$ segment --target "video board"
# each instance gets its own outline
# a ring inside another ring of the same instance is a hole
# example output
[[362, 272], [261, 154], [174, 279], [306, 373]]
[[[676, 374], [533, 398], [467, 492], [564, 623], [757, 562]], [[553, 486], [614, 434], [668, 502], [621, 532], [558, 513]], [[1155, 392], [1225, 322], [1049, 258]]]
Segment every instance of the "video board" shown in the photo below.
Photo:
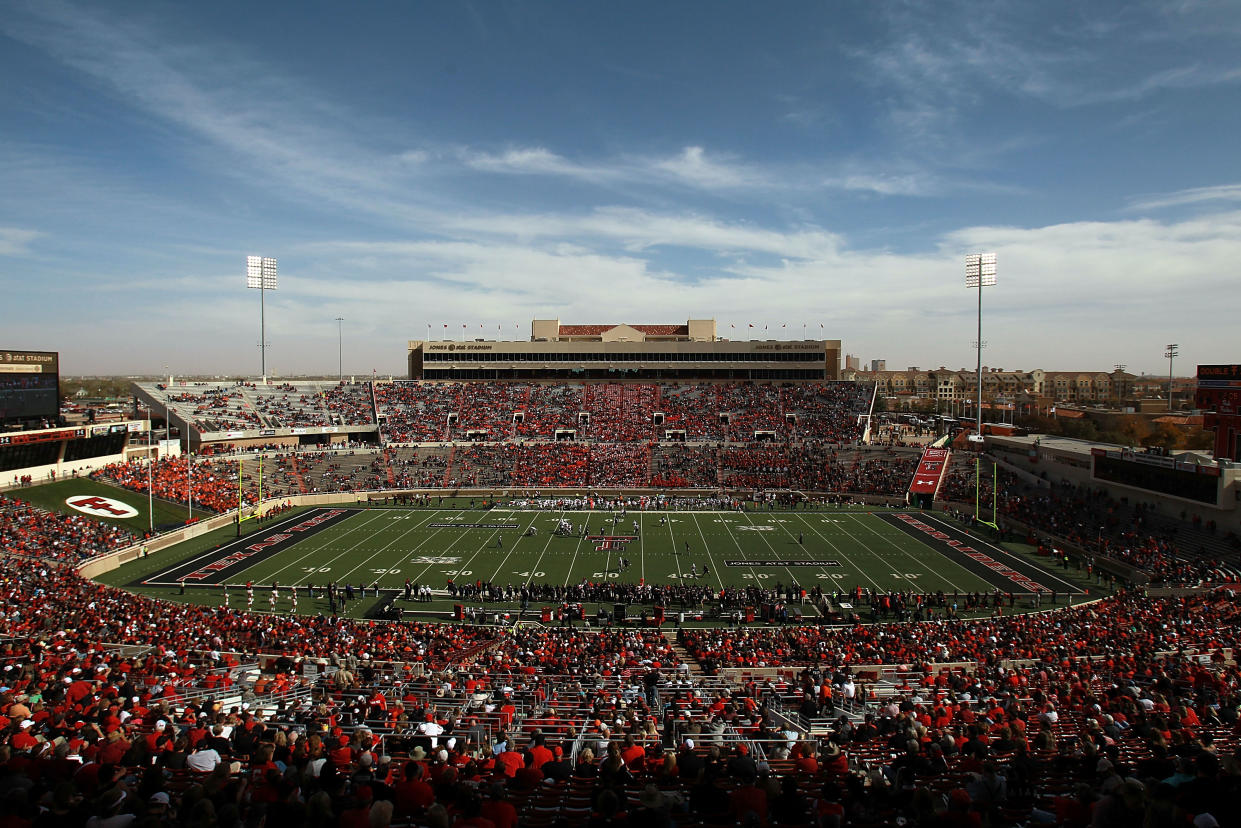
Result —
[[57, 352], [0, 350], [0, 422], [8, 422], [42, 419], [55, 420], [59, 413], [59, 369]]

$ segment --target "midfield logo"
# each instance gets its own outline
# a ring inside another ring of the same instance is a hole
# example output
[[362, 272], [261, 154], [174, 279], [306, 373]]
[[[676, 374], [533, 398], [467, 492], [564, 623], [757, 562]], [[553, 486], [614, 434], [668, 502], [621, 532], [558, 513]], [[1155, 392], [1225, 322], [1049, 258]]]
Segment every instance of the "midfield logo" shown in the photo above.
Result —
[[123, 518], [130, 518], [139, 514], [138, 510], [118, 500], [100, 496], [78, 496], [66, 499], [66, 504], [78, 511], [88, 514], [102, 517]]
[[636, 539], [636, 536], [588, 536], [586, 540], [595, 542], [595, 551], [602, 551], [621, 550], [625, 549], [629, 542]]

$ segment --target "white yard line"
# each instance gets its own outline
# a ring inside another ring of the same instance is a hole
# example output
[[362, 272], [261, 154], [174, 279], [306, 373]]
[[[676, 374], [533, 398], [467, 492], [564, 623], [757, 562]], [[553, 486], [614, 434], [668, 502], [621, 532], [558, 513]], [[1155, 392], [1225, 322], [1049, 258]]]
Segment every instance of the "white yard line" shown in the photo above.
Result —
[[[554, 537], [554, 534], [549, 534], [548, 538], [544, 545], [543, 549], [540, 554], [534, 565], [528, 570], [531, 574], [527, 576], [526, 585], [530, 584], [534, 576], [534, 572], [538, 571], [538, 566], [541, 562]], [[578, 538], [578, 544], [580, 547], [581, 538]], [[564, 512], [562, 511], [559, 517], [563, 517]]]
[[831, 547], [842, 560], [847, 561], [850, 567], [872, 583], [878, 591], [883, 591], [878, 582], [873, 579], [866, 571], [860, 567], [850, 558], [842, 553], [839, 547], [829, 538], [807, 521], [806, 524], [809, 529]]
[[[273, 581], [278, 583], [278, 575], [287, 570], [324, 551], [323, 546], [309, 550], [263, 579], [264, 582]], [[339, 537], [343, 541], [348, 535], [363, 529], [379, 517], [383, 516], [383, 512], [375, 512], [371, 517], [355, 527], [350, 527]], [[369, 535], [348, 549], [333, 558], [324, 565], [330, 564], [363, 544], [369, 539]], [[329, 580], [340, 580], [334, 577]], [[323, 567], [315, 567], [316, 571]], [[261, 565], [265, 561], [255, 565]], [[297, 583], [301, 583], [300, 579]]]
[[[496, 582], [502, 569], [516, 549], [516, 547], [520, 541], [520, 536], [517, 542], [513, 543], [493, 574], [488, 580], [492, 582]], [[535, 522], [539, 517], [537, 512], [523, 532], [528, 530]], [[492, 512], [496, 511], [493, 508]]]
[[[868, 524], [866, 520], [854, 517], [863, 527], [894, 547], [915, 563], [917, 569], [923, 568], [924, 564], [918, 560], [915, 556], [901, 545], [886, 537]], [[978, 578], [961, 564], [949, 558], [928, 544], [922, 543], [922, 545], [934, 551], [947, 562], [952, 564], [974, 578]], [[960, 592], [965, 591], [955, 582], [948, 578], [946, 574], [935, 570], [935, 575], [954, 589]], [[900, 536], [906, 538], [911, 536], [902, 532]], [[932, 590], [927, 589], [923, 591], [929, 594]], [[893, 527], [894, 531], [901, 531]]]
[[[755, 534], [761, 535], [763, 540], [771, 551], [774, 558], [783, 560], [785, 556], [777, 552], [773, 544], [766, 538], [767, 532], [756, 532]], [[803, 586], [791, 568], [786, 565], [784, 568], [794, 583]], [[792, 539], [792, 533], [784, 524], [784, 522], [780, 522], [780, 526]], [[750, 525], [756, 525], [750, 515], [748, 511], [745, 513]], [[799, 545], [799, 548], [804, 549], [804, 546]], [[741, 545], [737, 542], [739, 550]], [[743, 557], [748, 558], [743, 552]], [[818, 568], [823, 571], [823, 567]]]
[[[415, 553], [428, 543], [429, 541], [441, 532], [452, 527], [439, 527], [421, 543], [413, 549], [409, 550], [410, 554]], [[416, 577], [411, 579], [412, 582], [421, 582], [425, 575], [432, 567], [442, 565], [438, 564], [433, 563], [426, 564]], [[466, 530], [462, 527], [456, 527], [460, 533], [459, 537], [464, 539]], [[448, 510], [437, 510], [432, 514], [437, 516]], [[454, 517], [459, 516], [464, 514], [466, 510], [459, 510]]]
[[[374, 558], [391, 548], [392, 546], [412, 532], [418, 530], [431, 521], [432, 516], [428, 516], [425, 520], [416, 524], [403, 532], [368, 557], [352, 569], [345, 573], [340, 580], [345, 580], [351, 574], [364, 566]], [[393, 569], [390, 567], [381, 574], [385, 575]], [[374, 581], [378, 581], [380, 576], [368, 579]]]
[[692, 513], [694, 516], [694, 522], [704, 546], [704, 549], [711, 561], [712, 567], [716, 575], [717, 580], [722, 590], [724, 586], [720, 569], [710, 550], [710, 545], [707, 541], [704, 533], [697, 517], [697, 513]]

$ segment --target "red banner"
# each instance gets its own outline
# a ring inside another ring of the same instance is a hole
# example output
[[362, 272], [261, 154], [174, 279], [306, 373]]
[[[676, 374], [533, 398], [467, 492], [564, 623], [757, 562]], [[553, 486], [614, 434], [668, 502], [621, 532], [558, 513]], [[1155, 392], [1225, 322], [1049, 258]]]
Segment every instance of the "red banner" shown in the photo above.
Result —
[[938, 488], [941, 479], [947, 466], [950, 454], [949, 450], [942, 448], [927, 448], [924, 452], [917, 470], [909, 487], [910, 492], [916, 494], [934, 494]]

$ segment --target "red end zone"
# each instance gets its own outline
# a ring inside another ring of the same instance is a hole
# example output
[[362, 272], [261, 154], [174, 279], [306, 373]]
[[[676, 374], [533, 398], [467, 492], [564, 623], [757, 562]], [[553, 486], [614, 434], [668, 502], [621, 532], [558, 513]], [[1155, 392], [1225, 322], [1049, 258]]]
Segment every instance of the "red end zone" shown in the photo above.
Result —
[[317, 509], [291, 517], [263, 530], [219, 546], [204, 554], [131, 584], [131, 586], [174, 586], [180, 584], [198, 584], [215, 585], [226, 582], [229, 574], [241, 571], [294, 545], [303, 538], [356, 513], [357, 509]]

